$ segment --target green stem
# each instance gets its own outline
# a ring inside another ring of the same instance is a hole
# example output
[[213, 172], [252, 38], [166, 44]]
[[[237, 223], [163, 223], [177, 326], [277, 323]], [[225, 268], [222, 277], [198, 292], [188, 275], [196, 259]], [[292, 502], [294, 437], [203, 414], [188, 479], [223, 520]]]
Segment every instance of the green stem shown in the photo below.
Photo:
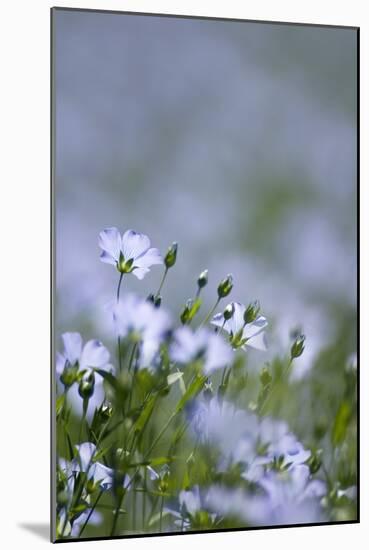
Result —
[[168, 268], [166, 268], [163, 275], [161, 282], [155, 296], [155, 300], [159, 295], [160, 293], [166, 278], [168, 272]]
[[159, 531], [162, 532], [162, 519], [163, 513], [164, 501], [164, 497], [163, 494], [161, 498], [160, 513], [160, 518], [159, 527]]
[[101, 489], [95, 501], [95, 502], [88, 515], [85, 522], [84, 523], [79, 534], [79, 536], [80, 538], [85, 528], [89, 521], [91, 516], [97, 505], [104, 491]]
[[144, 532], [145, 528], [146, 506], [146, 502], [147, 482], [147, 469], [145, 466], [144, 471], [144, 476], [143, 485], [144, 491], [142, 495], [142, 529]]
[[123, 273], [124, 275], [123, 271], [121, 274], [120, 272], [120, 276], [117, 289], [117, 303], [119, 303], [120, 294], [120, 290], [123, 277]]
[[216, 302], [207, 315], [201, 323], [200, 322], [199, 328], [205, 325], [211, 317], [216, 309], [221, 299], [222, 298], [218, 298]]

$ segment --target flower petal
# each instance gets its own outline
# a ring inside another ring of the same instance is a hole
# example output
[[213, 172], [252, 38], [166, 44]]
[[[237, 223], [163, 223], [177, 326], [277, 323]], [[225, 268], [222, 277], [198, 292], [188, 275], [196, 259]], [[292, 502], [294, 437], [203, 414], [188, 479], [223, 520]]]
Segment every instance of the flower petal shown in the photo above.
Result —
[[120, 254], [122, 246], [122, 241], [121, 236], [117, 228], [111, 227], [112, 228], [107, 228], [100, 232], [99, 237], [99, 246], [103, 251], [100, 257], [103, 262], [115, 264], [119, 259]]
[[96, 446], [90, 442], [86, 442], [75, 446], [77, 448], [78, 454], [77, 462], [82, 472], [86, 472], [89, 468], [91, 464], [94, 455], [96, 451]]
[[233, 353], [231, 348], [224, 340], [220, 335], [212, 334], [209, 336], [204, 369], [205, 374], [209, 374], [213, 371], [217, 369], [222, 368], [232, 361], [233, 357]]
[[259, 334], [250, 338], [243, 347], [244, 350], [246, 348], [244, 347], [249, 347], [262, 351], [266, 351], [267, 349], [266, 341], [266, 337], [264, 332], [260, 332]]
[[80, 363], [81, 368], [94, 367], [101, 367], [105, 365], [109, 362], [110, 357], [110, 353], [100, 341], [96, 340], [89, 340], [85, 345], [82, 352]]
[[163, 259], [160, 252], [157, 248], [151, 248], [136, 258], [133, 265], [139, 268], [148, 268], [153, 265], [163, 264]]
[[65, 365], [66, 360], [64, 356], [58, 352], [56, 354], [56, 365], [55, 363], [56, 372], [59, 376], [63, 373]]
[[132, 274], [136, 276], [139, 280], [142, 280], [145, 276], [146, 274], [150, 272], [151, 271], [147, 268], [143, 267], [141, 268], [137, 268], [132, 271]]
[[78, 333], [67, 332], [62, 335], [62, 338], [64, 346], [65, 353], [64, 354], [67, 360], [73, 365], [79, 360], [81, 355], [82, 349], [82, 336]]
[[235, 334], [244, 327], [244, 314], [246, 307], [242, 304], [238, 302], [233, 302], [234, 309], [234, 313], [232, 318], [226, 323], [227, 327], [227, 331], [232, 333]]
[[265, 329], [267, 327], [268, 323], [265, 317], [260, 316], [259, 318], [258, 318], [253, 322], [246, 325], [243, 332], [243, 336], [246, 338], [251, 338], [255, 336]]
[[144, 234], [138, 233], [132, 230], [127, 230], [124, 234], [122, 240], [122, 249], [125, 260], [134, 259], [140, 256], [146, 252], [150, 247], [150, 241], [148, 237]]

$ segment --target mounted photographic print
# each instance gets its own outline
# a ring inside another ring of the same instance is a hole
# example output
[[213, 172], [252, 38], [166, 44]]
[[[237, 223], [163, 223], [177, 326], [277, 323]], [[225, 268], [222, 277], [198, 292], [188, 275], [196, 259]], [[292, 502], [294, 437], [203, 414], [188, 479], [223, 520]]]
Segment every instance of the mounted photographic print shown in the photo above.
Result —
[[358, 304], [358, 29], [354, 28], [53, 8], [52, 19], [52, 540], [58, 542], [107, 538], [358, 522], [357, 388]]

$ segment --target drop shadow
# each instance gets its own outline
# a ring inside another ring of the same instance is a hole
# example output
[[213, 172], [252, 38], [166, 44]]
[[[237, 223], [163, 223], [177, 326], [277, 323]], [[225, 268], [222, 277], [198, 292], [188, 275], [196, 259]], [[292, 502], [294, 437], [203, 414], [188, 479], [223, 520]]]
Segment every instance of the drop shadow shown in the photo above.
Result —
[[50, 525], [47, 523], [22, 523], [17, 525], [19, 526], [19, 527], [32, 533], [44, 540], [50, 541]]

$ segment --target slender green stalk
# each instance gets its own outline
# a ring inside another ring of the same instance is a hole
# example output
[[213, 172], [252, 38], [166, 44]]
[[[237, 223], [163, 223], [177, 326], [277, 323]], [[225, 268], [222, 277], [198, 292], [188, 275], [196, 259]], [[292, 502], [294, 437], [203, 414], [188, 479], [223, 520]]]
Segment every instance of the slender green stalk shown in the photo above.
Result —
[[142, 494], [142, 529], [145, 530], [146, 507], [146, 502], [147, 482], [147, 469], [145, 466], [144, 470], [144, 474], [143, 485], [144, 491]]
[[167, 268], [166, 267], [161, 281], [158, 289], [155, 295], [155, 300], [158, 297], [161, 291], [163, 286], [169, 269]]
[[95, 509], [104, 491], [101, 489], [96, 499], [94, 504], [89, 513], [80, 531], [79, 536], [80, 538], [82, 534], [89, 521], [91, 516]]
[[117, 289], [117, 303], [119, 303], [120, 295], [120, 290], [123, 277], [123, 273], [124, 272], [120, 273], [120, 276]]
[[160, 513], [159, 530], [161, 533], [162, 531], [162, 518], [163, 514], [164, 500], [164, 496], [163, 494], [161, 498]]

